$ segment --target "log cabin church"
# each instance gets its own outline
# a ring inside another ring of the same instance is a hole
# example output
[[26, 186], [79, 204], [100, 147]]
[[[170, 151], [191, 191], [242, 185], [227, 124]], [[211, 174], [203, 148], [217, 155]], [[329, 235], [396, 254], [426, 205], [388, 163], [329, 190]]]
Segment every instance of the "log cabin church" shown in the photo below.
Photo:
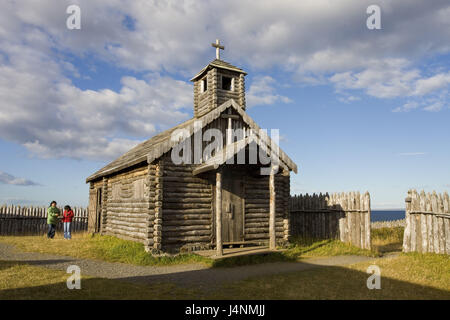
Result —
[[[90, 232], [116, 236], [120, 238], [142, 242], [147, 250], [154, 253], [210, 249], [216, 249], [218, 256], [222, 255], [224, 246], [255, 244], [269, 245], [271, 249], [289, 239], [289, 217], [290, 171], [297, 172], [297, 166], [249, 116], [246, 112], [245, 89], [246, 72], [220, 59], [220, 51], [225, 48], [217, 41], [211, 45], [216, 48], [216, 58], [192, 78], [194, 94], [194, 114], [193, 118], [138, 145], [87, 178], [86, 182], [90, 184], [88, 228]], [[206, 152], [211, 130], [221, 133], [211, 154], [195, 149], [195, 143], [186, 143], [195, 140]], [[270, 159], [254, 156], [256, 150], [265, 155]], [[174, 161], [174, 154], [181, 157], [184, 161]], [[181, 138], [174, 134], [184, 133]]]

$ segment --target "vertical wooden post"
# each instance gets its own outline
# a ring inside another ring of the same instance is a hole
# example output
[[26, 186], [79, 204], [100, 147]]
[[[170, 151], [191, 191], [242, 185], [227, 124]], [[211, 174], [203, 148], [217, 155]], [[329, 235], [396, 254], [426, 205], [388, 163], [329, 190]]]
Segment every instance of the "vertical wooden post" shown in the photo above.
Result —
[[220, 169], [216, 172], [216, 249], [217, 251], [216, 255], [219, 256], [223, 256], [222, 235], [222, 218], [221, 220], [222, 214], [222, 186], [221, 188], [222, 182], [222, 173]]
[[405, 224], [403, 243], [403, 252], [410, 252], [410, 227], [411, 229], [410, 222], [410, 214], [412, 198], [411, 197], [411, 190], [408, 191], [408, 196], [405, 200], [406, 205], [405, 203], [406, 208], [405, 213], [405, 218], [406, 226]]
[[164, 164], [163, 159], [160, 159], [156, 166], [155, 175], [155, 209], [154, 207], [155, 216], [153, 224], [153, 248], [152, 253], [159, 254], [162, 248], [162, 227], [163, 219], [162, 221], [163, 209], [163, 186]]
[[270, 201], [269, 224], [269, 249], [271, 250], [275, 250], [276, 248], [276, 241], [275, 220], [275, 211], [276, 205], [275, 207], [276, 202], [275, 181], [275, 172], [278, 168], [274, 166], [271, 168], [269, 182]]
[[107, 218], [107, 201], [108, 189], [107, 191], [108, 185], [108, 181], [106, 177], [103, 177], [102, 182], [102, 205], [101, 203], [102, 208], [101, 219], [102, 219], [101, 223], [101, 227], [99, 231], [102, 234], [104, 234], [105, 226], [106, 228]]

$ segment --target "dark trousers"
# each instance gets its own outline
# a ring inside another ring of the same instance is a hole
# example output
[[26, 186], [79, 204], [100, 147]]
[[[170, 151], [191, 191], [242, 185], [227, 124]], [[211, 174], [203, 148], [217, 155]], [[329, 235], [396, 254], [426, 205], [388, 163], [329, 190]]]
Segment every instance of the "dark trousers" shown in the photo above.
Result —
[[48, 232], [47, 234], [48, 238], [54, 238], [56, 230], [56, 228], [55, 224], [48, 224]]

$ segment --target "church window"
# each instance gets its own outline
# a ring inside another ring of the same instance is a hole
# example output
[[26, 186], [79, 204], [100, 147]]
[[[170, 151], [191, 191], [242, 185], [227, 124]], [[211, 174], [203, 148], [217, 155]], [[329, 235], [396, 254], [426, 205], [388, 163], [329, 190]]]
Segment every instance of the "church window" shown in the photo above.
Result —
[[231, 91], [232, 89], [232, 78], [224, 76], [222, 76], [222, 89], [225, 90]]

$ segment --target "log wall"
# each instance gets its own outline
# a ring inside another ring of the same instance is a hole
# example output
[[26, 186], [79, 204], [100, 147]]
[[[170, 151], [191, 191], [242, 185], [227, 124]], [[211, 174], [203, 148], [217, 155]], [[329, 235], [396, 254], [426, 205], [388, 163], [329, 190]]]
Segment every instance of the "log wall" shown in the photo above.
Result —
[[[0, 207], [0, 235], [39, 235], [47, 233], [48, 229], [47, 220], [47, 207], [34, 207], [8, 206], [4, 205]], [[87, 231], [88, 212], [87, 208], [76, 207], [72, 209], [75, 215], [72, 224], [72, 233]], [[57, 223], [57, 232], [63, 232], [63, 223]], [[59, 208], [62, 213], [64, 208]]]
[[[245, 241], [249, 241], [265, 243], [269, 242], [269, 201], [270, 197], [269, 190], [269, 176], [245, 176], [245, 220], [244, 224], [245, 234]], [[275, 229], [277, 242], [287, 241], [289, 237], [289, 205], [290, 179], [289, 174], [278, 173], [275, 177], [275, 214]]]
[[150, 204], [150, 189], [149, 185], [151, 176], [150, 167], [146, 165], [141, 165], [125, 172], [116, 175], [103, 180], [103, 195], [102, 234], [112, 235], [124, 239], [138, 241], [143, 243], [149, 246], [153, 245], [153, 230], [154, 216], [153, 205]]
[[406, 217], [405, 215], [406, 224], [404, 233], [403, 248], [403, 252], [422, 252], [420, 253], [430, 252], [440, 254], [450, 254], [450, 211], [449, 206], [450, 202], [448, 193], [440, 194], [434, 193], [425, 193], [423, 190], [420, 194], [415, 190], [409, 190], [408, 196], [405, 200], [406, 204]]
[[162, 179], [164, 186], [162, 197], [162, 246], [163, 250], [169, 249], [192, 248], [210, 248], [213, 238], [213, 234], [212, 230], [213, 226], [213, 194], [212, 190], [213, 186], [211, 175], [192, 176], [192, 172], [196, 165], [176, 165], [172, 163], [169, 156], [165, 156], [162, 160], [163, 162]]
[[338, 239], [364, 249], [371, 249], [370, 216], [370, 197], [369, 193], [361, 194], [357, 192], [344, 193], [303, 195], [292, 196], [290, 200], [290, 231], [292, 236], [296, 236], [327, 239]]

